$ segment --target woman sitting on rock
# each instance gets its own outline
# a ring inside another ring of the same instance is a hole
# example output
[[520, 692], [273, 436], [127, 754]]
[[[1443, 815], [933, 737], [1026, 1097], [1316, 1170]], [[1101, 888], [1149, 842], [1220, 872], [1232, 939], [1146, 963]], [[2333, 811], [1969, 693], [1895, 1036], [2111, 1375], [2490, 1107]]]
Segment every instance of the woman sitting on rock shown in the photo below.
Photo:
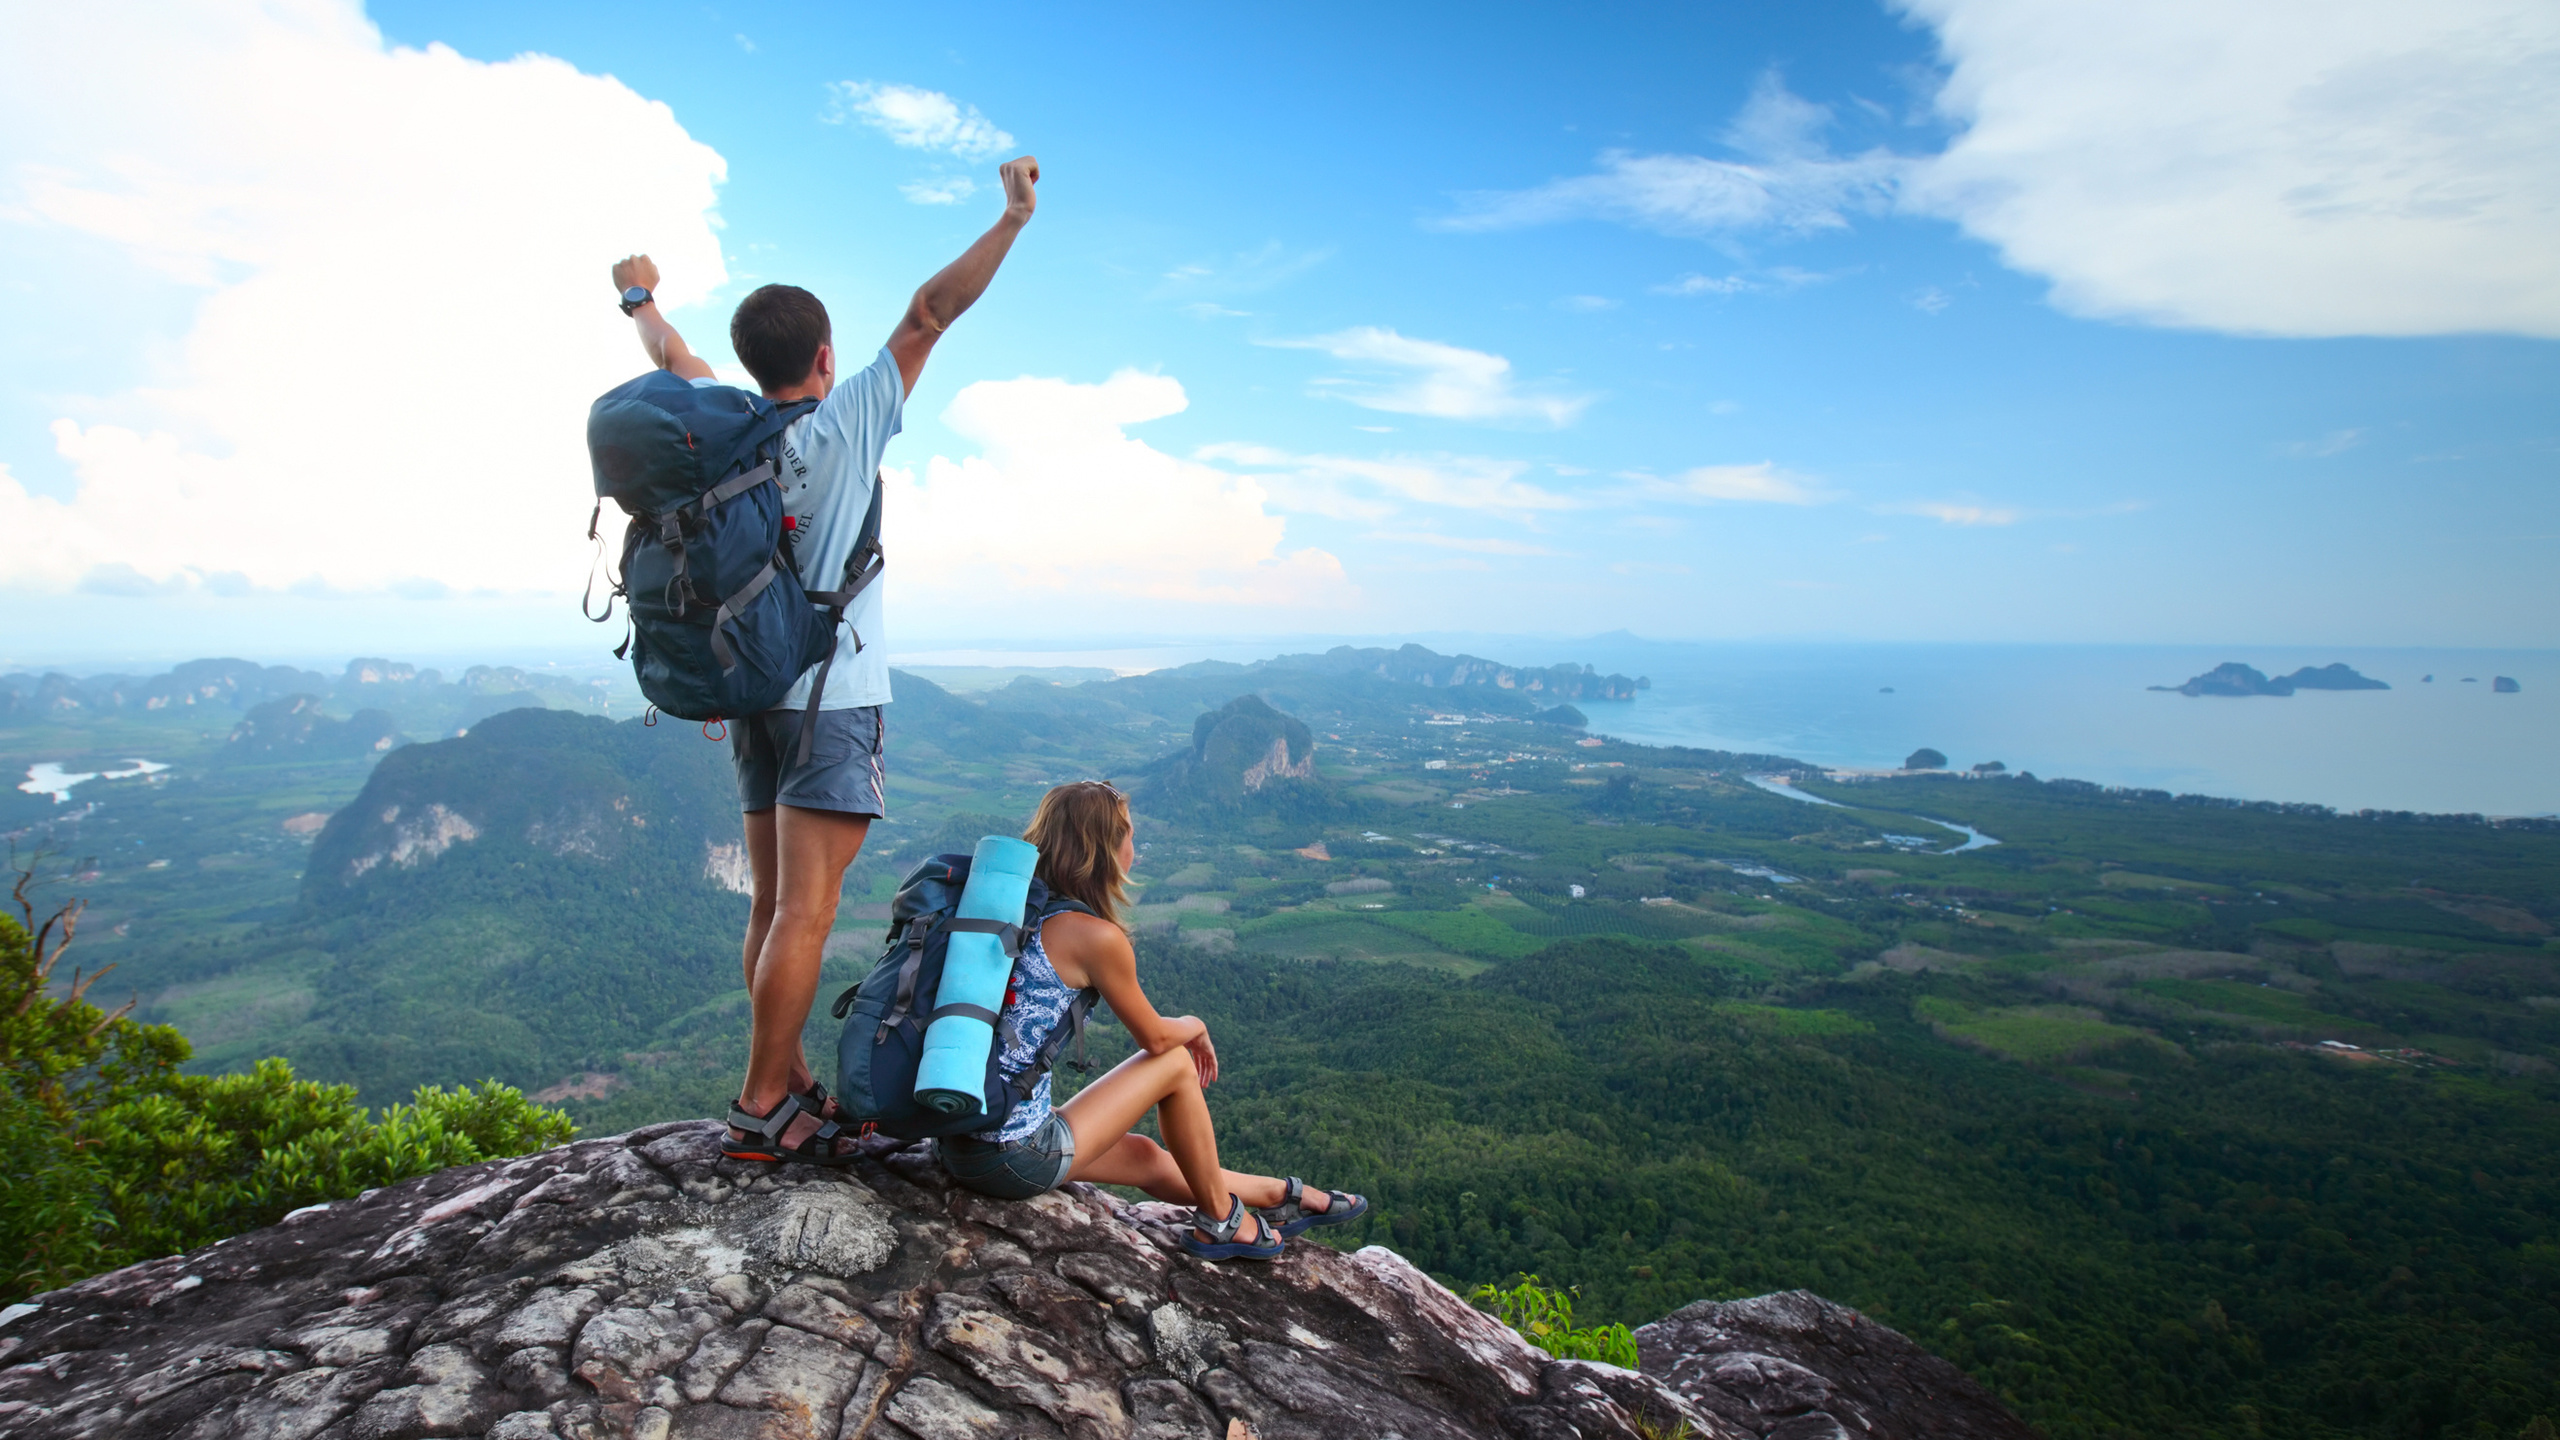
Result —
[[[941, 1162], [963, 1186], [1000, 1198], [1025, 1200], [1073, 1179], [1135, 1187], [1160, 1200], [1195, 1206], [1194, 1226], [1179, 1237], [1186, 1251], [1201, 1258], [1270, 1260], [1281, 1254], [1283, 1240], [1315, 1227], [1348, 1224], [1368, 1213], [1364, 1197], [1304, 1187], [1300, 1181], [1223, 1170], [1203, 1089], [1218, 1077], [1218, 1061], [1205, 1024], [1198, 1017], [1161, 1017], [1140, 988], [1132, 943], [1118, 921], [1135, 855], [1134, 829], [1126, 797], [1104, 782], [1074, 782], [1047, 792], [1022, 838], [1040, 850], [1036, 875], [1054, 895], [1080, 901], [1095, 914], [1059, 913], [1027, 941], [1015, 970], [1014, 1028], [1002, 1063], [1011, 1074], [1027, 1068], [1080, 989], [1096, 988], [1141, 1049], [1054, 1110], [1047, 1075], [998, 1130], [937, 1141]], [[1162, 1145], [1130, 1130], [1151, 1108], [1157, 1113]]]

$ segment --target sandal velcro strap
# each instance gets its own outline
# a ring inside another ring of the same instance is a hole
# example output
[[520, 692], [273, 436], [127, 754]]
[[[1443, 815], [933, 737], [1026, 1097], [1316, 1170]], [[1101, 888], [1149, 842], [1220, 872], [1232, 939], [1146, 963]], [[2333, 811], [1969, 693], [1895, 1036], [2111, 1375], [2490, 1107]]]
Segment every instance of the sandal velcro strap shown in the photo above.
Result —
[[1214, 1220], [1203, 1210], [1195, 1210], [1191, 1218], [1198, 1235], [1206, 1235], [1206, 1240], [1196, 1237], [1193, 1229], [1186, 1229], [1177, 1237], [1181, 1248], [1187, 1253], [1202, 1260], [1243, 1260], [1266, 1262], [1280, 1258], [1285, 1242], [1266, 1220], [1259, 1223], [1255, 1237], [1249, 1241], [1238, 1238], [1246, 1216], [1254, 1213], [1233, 1194], [1229, 1196], [1229, 1213], [1224, 1220]]
[[[855, 1157], [850, 1153], [839, 1153], [836, 1143], [846, 1133], [837, 1122], [825, 1119], [818, 1109], [811, 1106], [803, 1095], [786, 1092], [769, 1113], [760, 1116], [746, 1109], [742, 1098], [731, 1106], [726, 1121], [731, 1128], [759, 1139], [724, 1143], [723, 1152], [731, 1158], [776, 1162], [796, 1160], [819, 1165], [839, 1166], [851, 1163]], [[782, 1138], [794, 1120], [804, 1115], [817, 1122], [813, 1132], [799, 1144], [785, 1144]]]
[[1205, 1210], [1195, 1209], [1193, 1218], [1195, 1227], [1211, 1237], [1214, 1244], [1234, 1243], [1246, 1210], [1237, 1197], [1231, 1194], [1229, 1212], [1224, 1220], [1213, 1219]]
[[786, 1094], [770, 1113], [759, 1117], [744, 1108], [743, 1100], [730, 1108], [726, 1123], [733, 1128], [760, 1135], [769, 1141], [777, 1142], [792, 1121], [806, 1109], [797, 1095]]
[[1307, 1211], [1302, 1203], [1307, 1189], [1298, 1177], [1292, 1176], [1286, 1179], [1283, 1201], [1280, 1205], [1263, 1209], [1260, 1213], [1266, 1224], [1272, 1226], [1282, 1239], [1293, 1239], [1311, 1228], [1337, 1226], [1357, 1221], [1367, 1213], [1367, 1202], [1360, 1197], [1339, 1191], [1323, 1190], [1329, 1201], [1328, 1209], [1318, 1212]]

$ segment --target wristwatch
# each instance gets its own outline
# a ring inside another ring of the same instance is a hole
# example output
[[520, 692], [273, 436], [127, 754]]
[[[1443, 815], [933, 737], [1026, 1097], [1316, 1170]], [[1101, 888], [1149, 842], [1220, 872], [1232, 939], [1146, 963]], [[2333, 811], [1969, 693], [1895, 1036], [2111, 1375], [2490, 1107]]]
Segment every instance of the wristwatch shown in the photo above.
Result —
[[652, 292], [647, 288], [635, 285], [623, 292], [619, 302], [622, 312], [627, 316], [631, 315], [642, 305], [650, 303], [653, 299]]

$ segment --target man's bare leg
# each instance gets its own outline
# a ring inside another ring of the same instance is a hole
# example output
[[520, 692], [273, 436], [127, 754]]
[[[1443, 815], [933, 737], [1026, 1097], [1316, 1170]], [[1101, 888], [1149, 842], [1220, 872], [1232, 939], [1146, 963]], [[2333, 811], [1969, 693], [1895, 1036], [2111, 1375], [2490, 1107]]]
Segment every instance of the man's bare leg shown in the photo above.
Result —
[[[816, 991], [826, 938], [833, 928], [844, 876], [867, 835], [870, 818], [785, 805], [747, 815], [746, 832], [755, 891], [746, 950], [746, 977], [753, 1023], [749, 1063], [740, 1096], [746, 1110], [760, 1114], [770, 1111], [788, 1092], [807, 1086], [810, 1076], [801, 1037]], [[815, 1118], [801, 1118], [780, 1137], [786, 1145], [804, 1142], [817, 1127]]]
[[759, 961], [774, 914], [776, 897], [776, 870], [775, 809], [747, 813], [744, 817], [744, 830], [751, 877], [751, 910], [743, 947], [744, 985], [752, 993]]

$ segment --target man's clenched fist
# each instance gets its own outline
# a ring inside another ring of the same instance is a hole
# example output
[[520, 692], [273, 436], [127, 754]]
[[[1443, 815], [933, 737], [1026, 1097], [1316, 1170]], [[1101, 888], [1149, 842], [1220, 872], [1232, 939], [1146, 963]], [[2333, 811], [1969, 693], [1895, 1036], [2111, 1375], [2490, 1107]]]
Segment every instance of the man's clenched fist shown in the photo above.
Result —
[[659, 270], [646, 254], [636, 254], [616, 262], [612, 267], [612, 281], [617, 294], [636, 286], [655, 292], [659, 283]]
[[1002, 164], [1000, 171], [1008, 215], [1018, 221], [1028, 221], [1036, 207], [1035, 186], [1041, 175], [1037, 158], [1027, 155]]

